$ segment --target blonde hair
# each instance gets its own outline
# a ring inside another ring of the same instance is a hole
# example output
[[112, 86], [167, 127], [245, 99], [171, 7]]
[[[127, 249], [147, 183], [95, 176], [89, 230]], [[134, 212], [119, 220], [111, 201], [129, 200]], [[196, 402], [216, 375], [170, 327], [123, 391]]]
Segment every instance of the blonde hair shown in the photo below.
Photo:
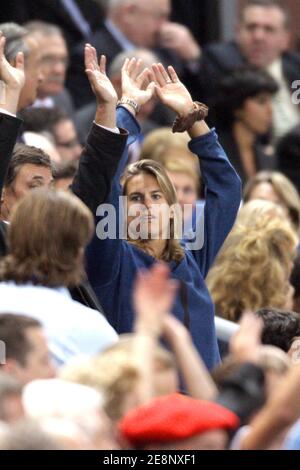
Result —
[[[159, 186], [166, 199], [168, 205], [172, 206], [177, 204], [177, 198], [175, 189], [163, 166], [157, 162], [150, 160], [142, 160], [128, 166], [120, 179], [123, 186], [123, 194], [126, 195], [128, 183], [132, 178], [141, 174], [147, 174], [152, 176], [156, 179]], [[178, 239], [176, 239], [176, 229], [178, 218], [177, 212], [175, 209], [174, 218], [170, 220], [170, 236], [166, 241], [166, 246], [161, 258], [162, 260], [180, 262], [184, 256], [184, 252]], [[148, 240], [129, 240], [130, 242], [147, 252], [152, 250], [147, 246]]]
[[[149, 159], [161, 162], [161, 154], [164, 152], [165, 148], [170, 146], [175, 147], [179, 149], [187, 151], [187, 146], [190, 138], [186, 132], [173, 134], [171, 127], [162, 127], [152, 131], [148, 133], [143, 142], [141, 150], [140, 160]], [[192, 157], [194, 155], [191, 153]]]
[[[258, 199], [253, 199], [243, 205], [240, 209], [238, 213], [237, 218], [233, 230], [239, 225], [249, 226], [250, 227], [255, 224], [262, 219], [264, 220], [276, 218], [282, 219], [291, 222], [287, 215], [282, 206], [270, 201]], [[293, 228], [292, 224], [290, 228]]]
[[187, 133], [175, 134], [172, 133], [172, 129], [167, 127], [162, 127], [149, 133], [145, 139], [141, 151], [140, 160], [149, 159], [161, 163], [164, 168], [168, 171], [186, 174], [193, 179], [199, 191], [200, 186], [200, 179], [201, 175], [198, 157], [188, 150], [188, 143], [190, 139]]
[[[104, 408], [110, 418], [116, 420], [120, 419], [123, 415], [124, 411], [124, 405], [127, 395], [134, 391], [139, 379], [139, 374], [134, 353], [134, 346], [135, 336], [132, 334], [120, 335], [119, 342], [108, 348], [100, 354], [85, 362], [69, 365], [62, 369], [60, 375], [62, 379], [71, 381], [92, 387], [104, 394]], [[154, 361], [160, 365], [164, 370], [173, 369], [175, 365], [172, 355], [165, 349], [158, 344], [154, 352]]]
[[251, 194], [256, 186], [262, 183], [270, 183], [278, 196], [281, 202], [286, 208], [288, 211], [290, 219], [298, 233], [300, 226], [300, 199], [299, 194], [296, 188], [288, 178], [280, 172], [263, 171], [258, 173], [247, 182], [244, 189], [244, 201], [247, 202], [251, 199]]
[[[247, 219], [246, 223], [239, 222], [239, 216], [236, 224], [232, 230], [207, 277], [207, 285], [210, 292], [218, 314], [232, 321], [237, 321], [245, 309], [254, 311], [264, 307], [283, 308], [286, 301], [289, 285], [289, 280], [293, 259], [296, 254], [298, 239], [288, 220], [281, 215], [275, 216], [273, 211], [260, 212], [258, 211], [253, 219]], [[268, 203], [269, 208], [277, 205]]]
[[63, 191], [37, 189], [32, 191], [18, 202], [14, 208], [8, 231], [8, 242], [9, 254], [0, 261], [0, 280], [13, 280], [17, 283], [30, 282], [51, 287], [65, 286], [70, 287], [80, 283], [84, 275], [83, 256], [83, 249], [92, 237], [94, 228], [92, 215], [88, 208], [75, 196]]

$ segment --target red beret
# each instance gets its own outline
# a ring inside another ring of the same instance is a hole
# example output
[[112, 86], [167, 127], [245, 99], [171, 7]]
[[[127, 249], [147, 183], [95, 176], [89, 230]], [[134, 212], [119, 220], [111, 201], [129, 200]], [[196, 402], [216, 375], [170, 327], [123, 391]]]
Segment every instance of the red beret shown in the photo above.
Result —
[[239, 418], [232, 412], [220, 405], [212, 402], [197, 400], [178, 394], [174, 394], [154, 399], [148, 404], [131, 411], [120, 421], [119, 428], [123, 437], [133, 444], [140, 445], [153, 442], [160, 443], [171, 442], [191, 437], [195, 435], [203, 433], [210, 430], [221, 429], [228, 430], [235, 429], [239, 424]]

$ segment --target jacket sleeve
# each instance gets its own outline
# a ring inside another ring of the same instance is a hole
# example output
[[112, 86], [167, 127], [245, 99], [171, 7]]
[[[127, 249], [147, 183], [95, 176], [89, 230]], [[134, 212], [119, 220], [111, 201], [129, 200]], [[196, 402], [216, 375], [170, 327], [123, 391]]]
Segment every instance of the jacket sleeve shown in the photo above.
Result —
[[109, 195], [106, 200], [106, 204], [101, 207], [101, 213], [98, 209], [96, 220], [96, 234], [87, 249], [86, 255], [87, 265], [87, 271], [90, 282], [94, 288], [107, 284], [119, 273], [121, 256], [125, 237], [122, 231], [123, 222], [122, 213], [123, 213], [121, 200], [122, 190], [120, 182], [120, 178], [126, 167], [128, 160], [128, 146], [135, 141], [140, 131], [140, 127], [129, 111], [122, 107], [117, 108], [117, 125], [122, 128], [126, 129], [129, 133], [126, 149], [123, 153], [118, 165], [116, 173], [112, 179], [111, 190]]
[[219, 143], [216, 132], [213, 130], [206, 135], [193, 139], [189, 144], [190, 150], [199, 156], [202, 177], [205, 187], [205, 195], [204, 218], [197, 223], [196, 235], [197, 241], [197, 248], [193, 250], [193, 245], [186, 244], [186, 247], [191, 249], [196, 260], [199, 265], [203, 277], [206, 277], [207, 273], [224, 242], [234, 223], [241, 201], [241, 181], [228, 159], [223, 149]]
[[22, 122], [23, 121], [16, 117], [14, 117], [4, 113], [0, 113], [0, 195], [1, 195], [7, 171], [11, 157], [13, 149], [18, 137], [18, 135]]
[[90, 209], [95, 216], [98, 206], [107, 200], [111, 187], [111, 183], [118, 167], [119, 162], [126, 145], [128, 133], [120, 128], [120, 134], [114, 133], [99, 126], [94, 123], [88, 137], [79, 162], [79, 167], [72, 184], [71, 189]]

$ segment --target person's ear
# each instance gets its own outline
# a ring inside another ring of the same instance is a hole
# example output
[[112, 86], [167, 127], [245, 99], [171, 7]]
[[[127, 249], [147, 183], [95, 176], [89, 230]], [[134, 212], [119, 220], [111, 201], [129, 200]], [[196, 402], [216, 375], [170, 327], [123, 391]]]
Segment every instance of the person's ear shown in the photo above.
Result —
[[243, 117], [243, 109], [241, 108], [237, 109], [236, 109], [233, 114], [235, 119], [238, 120], [242, 119]]
[[290, 357], [293, 364], [297, 364], [300, 363], [300, 338], [295, 338], [297, 339], [294, 339], [290, 348], [288, 352], [288, 356]]
[[3, 188], [0, 201], [0, 207], [3, 203], [5, 198], [5, 188]]
[[0, 370], [4, 371], [3, 372], [12, 376], [18, 377], [19, 375], [20, 366], [18, 362], [14, 359], [10, 358], [12, 359], [6, 359], [6, 360], [5, 364], [2, 365]]

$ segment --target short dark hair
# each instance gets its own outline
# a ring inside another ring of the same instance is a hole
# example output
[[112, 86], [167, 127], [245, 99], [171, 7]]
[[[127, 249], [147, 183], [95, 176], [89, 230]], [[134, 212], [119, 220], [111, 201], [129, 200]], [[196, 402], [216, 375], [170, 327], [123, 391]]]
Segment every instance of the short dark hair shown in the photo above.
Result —
[[245, 66], [234, 71], [222, 79], [219, 86], [217, 96], [215, 100], [215, 105], [218, 124], [222, 127], [231, 127], [235, 119], [235, 112], [242, 107], [244, 103], [248, 98], [252, 98], [262, 93], [268, 93], [273, 94], [278, 91], [278, 86], [276, 82], [267, 72], [251, 66]]
[[70, 116], [59, 108], [27, 108], [18, 113], [23, 120], [23, 129], [25, 133], [25, 131], [38, 133], [46, 131], [54, 133], [54, 127], [59, 123], [66, 120], [70, 120]]
[[267, 8], [278, 8], [283, 13], [284, 19], [284, 25], [287, 29], [288, 28], [290, 24], [290, 13], [289, 13], [281, 0], [247, 0], [245, 3], [241, 12], [241, 19], [243, 18], [243, 14], [244, 12], [247, 8], [255, 6]]
[[263, 308], [256, 311], [256, 315], [260, 317], [263, 320], [264, 326], [262, 334], [262, 342], [263, 344], [276, 346], [285, 352], [288, 352], [295, 337], [300, 336], [300, 315], [294, 312], [276, 309], [274, 308]]
[[7, 172], [5, 182], [5, 187], [11, 186], [15, 180], [22, 166], [26, 164], [30, 164], [45, 167], [50, 169], [53, 174], [54, 168], [51, 162], [50, 158], [43, 150], [36, 147], [26, 145], [22, 144], [17, 144], [14, 150]]
[[78, 164], [75, 162], [68, 162], [68, 163], [56, 166], [54, 174], [54, 179], [57, 180], [68, 178], [74, 178], [78, 168]]
[[63, 33], [61, 28], [58, 26], [53, 24], [38, 20], [33, 20], [33, 21], [26, 22], [25, 27], [29, 33], [33, 33], [37, 32], [40, 33], [45, 36], [55, 36], [59, 35], [63, 37]]
[[0, 314], [0, 340], [4, 342], [5, 346], [6, 359], [14, 359], [24, 367], [26, 365], [27, 355], [31, 350], [31, 346], [26, 335], [26, 333], [29, 328], [41, 328], [42, 326], [40, 322], [33, 318], [21, 315], [13, 314]]

